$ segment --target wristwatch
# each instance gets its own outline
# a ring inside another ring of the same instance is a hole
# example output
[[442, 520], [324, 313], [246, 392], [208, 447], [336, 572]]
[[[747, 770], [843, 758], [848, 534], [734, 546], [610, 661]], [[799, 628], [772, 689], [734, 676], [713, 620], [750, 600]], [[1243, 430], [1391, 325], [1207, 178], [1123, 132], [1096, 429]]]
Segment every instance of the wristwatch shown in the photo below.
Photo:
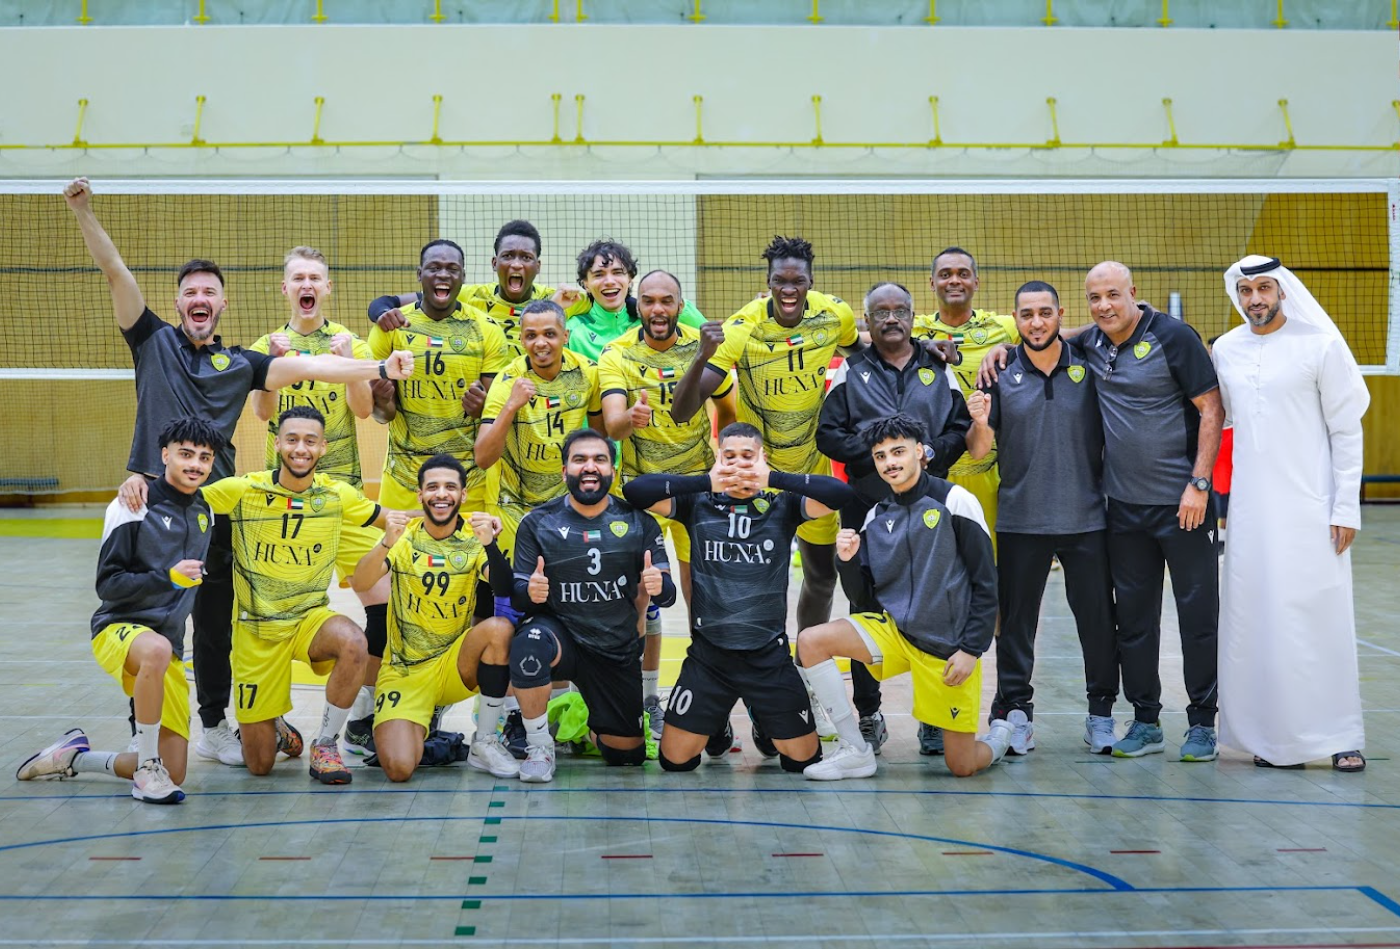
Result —
[[1193, 477], [1188, 484], [1200, 491], [1207, 492], [1211, 490], [1212, 484], [1210, 478], [1200, 477]]

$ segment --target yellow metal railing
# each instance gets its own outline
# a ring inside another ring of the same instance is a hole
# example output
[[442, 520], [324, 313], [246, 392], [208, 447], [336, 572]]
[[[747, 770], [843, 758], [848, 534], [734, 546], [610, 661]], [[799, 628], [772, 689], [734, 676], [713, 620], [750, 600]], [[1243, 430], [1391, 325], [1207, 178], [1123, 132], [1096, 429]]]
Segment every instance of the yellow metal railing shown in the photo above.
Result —
[[[703, 95], [692, 95], [696, 135], [690, 139], [665, 140], [589, 139], [583, 135], [585, 95], [575, 94], [575, 137], [566, 141], [561, 132], [562, 93], [551, 94], [552, 134], [546, 139], [446, 139], [441, 133], [443, 94], [434, 94], [430, 135], [420, 140], [324, 140], [320, 133], [326, 97], [316, 96], [311, 136], [305, 140], [269, 141], [207, 141], [201, 134], [207, 97], [197, 94], [191, 138], [185, 142], [89, 142], [82, 135], [91, 100], [80, 98], [73, 141], [47, 144], [0, 143], [0, 150], [51, 150], [296, 148], [300, 147], [335, 148], [431, 146], [436, 147], [559, 147], [582, 146], [664, 148], [770, 148], [793, 149], [1101, 149], [1149, 150], [1163, 148], [1227, 151], [1276, 151], [1400, 152], [1400, 140], [1388, 145], [1298, 143], [1286, 99], [1277, 100], [1286, 137], [1276, 143], [1182, 142], [1178, 136], [1171, 97], [1161, 99], [1169, 137], [1163, 140], [1141, 142], [1065, 141], [1058, 121], [1058, 98], [1047, 96], [1050, 136], [1042, 141], [945, 141], [942, 134], [939, 96], [929, 96], [933, 136], [919, 141], [832, 141], [825, 136], [822, 121], [822, 95], [811, 95], [815, 134], [808, 140], [711, 140], [703, 132]], [[1391, 101], [1393, 110], [1400, 122], [1400, 99]]]

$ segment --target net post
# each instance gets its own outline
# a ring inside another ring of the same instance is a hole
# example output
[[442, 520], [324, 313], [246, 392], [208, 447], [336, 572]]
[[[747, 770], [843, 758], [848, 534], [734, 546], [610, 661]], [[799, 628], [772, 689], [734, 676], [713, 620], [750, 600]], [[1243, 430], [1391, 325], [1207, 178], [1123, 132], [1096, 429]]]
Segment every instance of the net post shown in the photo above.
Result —
[[1057, 99], [1054, 97], [1047, 97], [1046, 102], [1049, 108], [1052, 131], [1052, 137], [1045, 143], [1050, 147], [1060, 147], [1061, 141], [1058, 125], [1057, 110]]
[[695, 145], [700, 145], [704, 144], [703, 130], [702, 125], [702, 117], [703, 95], [696, 94], [692, 97], [695, 109], [696, 129], [696, 134], [693, 141]]
[[[1392, 100], [1392, 106], [1397, 115], [1397, 118], [1400, 118], [1400, 100]], [[1395, 148], [1400, 148], [1400, 140], [1395, 143]]]
[[936, 0], [929, 0], [929, 15], [924, 18], [924, 22], [931, 26], [936, 25], [940, 20], [936, 12]]
[[432, 98], [433, 102], [433, 112], [432, 129], [429, 141], [431, 144], [440, 145], [442, 140], [439, 134], [441, 105], [444, 97], [440, 94], [434, 94]]
[[814, 109], [815, 127], [815, 136], [811, 143], [815, 145], [820, 145], [824, 144], [822, 135], [821, 124], [821, 107], [822, 97], [818, 94], [811, 97]]
[[1288, 27], [1289, 21], [1285, 18], [1284, 7], [1284, 0], [1277, 0], [1276, 8], [1277, 12], [1276, 17], [1272, 24], [1277, 29], [1282, 29]]
[[551, 94], [553, 119], [553, 133], [551, 139], [551, 144], [562, 144], [562, 140], [560, 136], [560, 109], [562, 94], [558, 92]]
[[314, 114], [312, 134], [310, 140], [310, 144], [315, 145], [320, 145], [324, 143], [319, 134], [319, 130], [325, 98], [321, 96], [314, 97], [314, 105], [315, 109]]
[[189, 144], [192, 146], [202, 146], [204, 143], [200, 136], [202, 121], [202, 115], [206, 99], [205, 95], [198, 95], [195, 97], [196, 107], [191, 140]]
[[1280, 108], [1288, 138], [1278, 144], [1280, 148], [1289, 149], [1296, 147], [1296, 142], [1288, 110], [1288, 99], [1278, 99], [1278, 105]]
[[692, 13], [686, 18], [693, 23], [700, 23], [706, 19], [701, 8], [702, 0], [693, 0]]
[[575, 144], [585, 144], [583, 132], [583, 120], [584, 104], [585, 98], [584, 94], [575, 94], [576, 114], [576, 133], [574, 141]]
[[88, 0], [82, 0], [80, 10], [80, 14], [76, 21], [79, 25], [88, 25], [93, 22], [92, 18], [89, 14], [88, 7]]
[[1173, 100], [1170, 98], [1163, 98], [1162, 102], [1165, 111], [1170, 137], [1162, 143], [1166, 146], [1179, 146], [1179, 141], [1174, 121], [1173, 108]]
[[72, 144], [74, 147], [85, 148], [88, 144], [82, 137], [82, 130], [89, 101], [85, 98], [78, 99], [78, 115], [76, 128]]
[[430, 15], [429, 19], [436, 23], [441, 23], [445, 20], [445, 16], [442, 11], [442, 0], [435, 0], [434, 7], [434, 12]]
[[1391, 17], [1387, 24], [1387, 28], [1393, 31], [1400, 29], [1400, 0], [1391, 0]]
[[576, 22], [585, 22], [588, 18], [584, 10], [583, 0], [576, 0]]
[[819, 6], [819, 0], [812, 0], [812, 13], [806, 18], [814, 25], [823, 22], [824, 18], [820, 15]]
[[1387, 183], [1389, 258], [1389, 270], [1388, 293], [1389, 313], [1385, 360], [1385, 372], [1390, 375], [1400, 375], [1400, 180], [1390, 179]]
[[1059, 22], [1053, 11], [1053, 0], [1046, 0], [1046, 15], [1041, 21], [1047, 26], [1054, 26]]
[[931, 146], [941, 146], [942, 144], [939, 111], [939, 97], [935, 95], [929, 97], [929, 102], [932, 110], [933, 128], [933, 137], [928, 144]]
[[552, 11], [548, 18], [552, 23], [560, 23], [560, 13], [559, 0], [553, 0]]
[[328, 17], [325, 15], [323, 7], [323, 0], [317, 0], [316, 7], [316, 11], [312, 18], [313, 21], [317, 23], [323, 23], [327, 21]]
[[1169, 13], [1169, 0], [1162, 0], [1162, 12], [1161, 16], [1157, 21], [1158, 25], [1163, 28], [1170, 27], [1173, 23]]

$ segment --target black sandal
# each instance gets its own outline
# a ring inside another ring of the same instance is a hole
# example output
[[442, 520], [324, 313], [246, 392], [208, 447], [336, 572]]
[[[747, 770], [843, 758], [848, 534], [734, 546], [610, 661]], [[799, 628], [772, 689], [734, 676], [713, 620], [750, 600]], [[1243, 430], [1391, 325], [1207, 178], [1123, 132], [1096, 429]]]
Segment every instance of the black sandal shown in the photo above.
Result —
[[1253, 761], [1254, 767], [1262, 768], [1292, 770], [1297, 770], [1306, 768], [1306, 763], [1299, 763], [1291, 765], [1282, 766], [1276, 765], [1258, 756], [1254, 756]]
[[[1336, 753], [1332, 755], [1333, 770], [1344, 772], [1360, 772], [1365, 770], [1366, 766], [1366, 761], [1364, 755], [1359, 751], [1354, 750]], [[1339, 763], [1343, 758], [1357, 758], [1361, 760], [1360, 765], [1354, 765], [1344, 766]]]

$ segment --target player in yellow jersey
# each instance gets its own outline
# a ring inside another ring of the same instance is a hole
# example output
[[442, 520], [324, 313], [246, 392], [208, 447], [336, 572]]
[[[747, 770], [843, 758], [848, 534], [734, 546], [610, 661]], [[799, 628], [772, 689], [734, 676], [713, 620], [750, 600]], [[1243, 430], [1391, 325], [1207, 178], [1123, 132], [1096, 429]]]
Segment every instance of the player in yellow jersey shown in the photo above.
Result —
[[495, 543], [501, 520], [483, 512], [471, 513], [470, 524], [459, 515], [465, 495], [466, 469], [450, 455], [437, 455], [423, 463], [418, 475], [422, 518], [410, 519], [404, 511], [389, 513], [382, 547], [364, 555], [355, 572], [355, 587], [370, 590], [387, 577], [392, 578], [389, 660], [381, 669], [376, 692], [375, 746], [379, 764], [392, 782], [407, 781], [420, 764], [447, 764], [424, 761], [424, 743], [436, 707], [461, 702], [480, 692], [482, 699], [467, 766], [503, 779], [517, 776], [520, 769], [498, 738], [497, 728], [509, 683], [508, 659], [513, 623], [498, 616], [472, 625], [478, 580], [489, 572], [508, 599], [514, 582], [510, 565]]
[[[457, 297], [465, 304], [484, 311], [490, 320], [501, 328], [513, 358], [522, 355], [518, 318], [528, 304], [536, 300], [554, 299], [571, 312], [580, 312], [588, 307], [577, 287], [566, 286], [559, 289], [535, 283], [541, 267], [541, 240], [539, 232], [530, 222], [516, 219], [508, 222], [500, 228], [494, 240], [491, 264], [497, 278], [494, 283], [464, 284]], [[416, 303], [421, 295], [414, 293], [383, 296], [372, 302], [368, 310], [369, 318], [387, 332], [403, 325], [402, 307]]]
[[[292, 307], [289, 320], [281, 329], [262, 337], [249, 349], [274, 356], [332, 354], [363, 359], [371, 358], [370, 346], [342, 325], [329, 321], [324, 312], [334, 289], [325, 255], [310, 246], [298, 246], [286, 253], [281, 291]], [[253, 391], [252, 402], [256, 415], [269, 423], [265, 467], [270, 470], [279, 466], [276, 444], [278, 415], [294, 405], [311, 405], [326, 418], [326, 453], [316, 467], [319, 472], [363, 490], [356, 420], [370, 417], [375, 402], [370, 382], [335, 384], [309, 381], [296, 383], [275, 392]], [[345, 748], [362, 755], [371, 750], [373, 687], [385, 646], [388, 581], [358, 595], [366, 613], [365, 632], [370, 656], [365, 681], [344, 732]], [[350, 587], [350, 579], [360, 558], [377, 544], [383, 533], [376, 529], [346, 526], [342, 533], [337, 571], [341, 587]]]
[[[654, 473], [693, 475], [706, 473], [714, 465], [710, 414], [693, 411], [681, 419], [673, 415], [673, 396], [680, 379], [699, 354], [701, 344], [698, 332], [679, 321], [686, 307], [679, 279], [664, 270], [653, 270], [637, 282], [637, 306], [642, 325], [606, 345], [599, 362], [603, 414], [608, 435], [622, 444], [617, 489], [639, 475]], [[643, 699], [653, 736], [659, 741], [665, 717], [659, 701], [660, 613], [648, 611], [643, 666]], [[669, 519], [655, 516], [670, 537], [677, 554], [680, 587], [688, 605], [690, 600], [690, 542], [684, 527]], [[710, 397], [721, 429], [735, 419], [733, 387], [726, 379]]]
[[223, 479], [203, 489], [212, 512], [230, 517], [233, 538], [235, 607], [232, 647], [235, 704], [245, 762], [255, 776], [269, 773], [279, 751], [295, 757], [302, 751], [301, 735], [282, 718], [291, 710], [291, 663], [296, 658], [329, 678], [320, 733], [312, 746], [310, 774], [324, 784], [347, 784], [352, 779], [341, 758], [337, 742], [365, 673], [367, 650], [364, 633], [354, 622], [330, 609], [327, 588], [338, 557], [342, 525], [384, 527], [383, 510], [346, 483], [315, 472], [325, 449], [325, 418], [311, 406], [296, 406], [283, 413], [279, 421], [279, 469]]
[[488, 470], [500, 462], [501, 486], [498, 501], [491, 511], [502, 519], [501, 544], [507, 555], [512, 550], [515, 533], [521, 519], [531, 509], [565, 493], [558, 474], [563, 462], [559, 452], [566, 435], [576, 429], [597, 427], [601, 419], [601, 392], [597, 367], [587, 359], [567, 350], [566, 312], [551, 300], [531, 302], [520, 314], [520, 335], [525, 351], [496, 378], [489, 390], [474, 451], [477, 467]]
[[376, 394], [375, 417], [389, 424], [389, 444], [379, 496], [385, 507], [412, 511], [417, 505], [416, 475], [423, 462], [437, 453], [449, 453], [460, 460], [468, 472], [466, 507], [470, 511], [485, 510], [486, 474], [475, 466], [473, 451], [486, 391], [495, 375], [510, 362], [502, 331], [479, 310], [465, 306], [457, 299], [463, 280], [464, 254], [456, 243], [439, 238], [428, 243], [421, 252], [418, 273], [423, 290], [422, 303], [406, 309], [407, 325], [388, 332], [377, 326], [370, 332], [370, 348], [376, 355], [397, 348], [411, 351], [416, 356], [414, 376], [396, 383], [392, 400]]

